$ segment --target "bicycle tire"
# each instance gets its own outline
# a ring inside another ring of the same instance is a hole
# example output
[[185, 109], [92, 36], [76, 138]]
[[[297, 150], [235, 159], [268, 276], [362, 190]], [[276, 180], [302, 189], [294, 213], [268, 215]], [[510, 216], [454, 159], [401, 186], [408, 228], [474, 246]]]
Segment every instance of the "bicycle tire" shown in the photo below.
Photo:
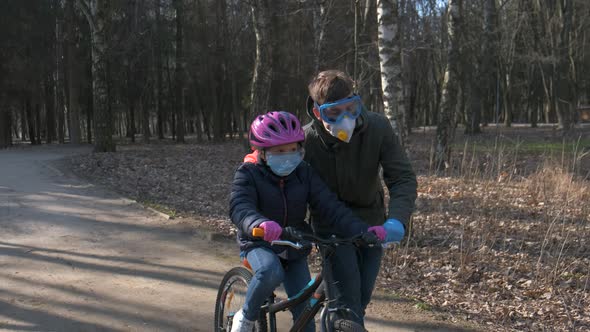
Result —
[[[247, 288], [253, 276], [251, 271], [243, 267], [235, 267], [225, 274], [218, 289], [215, 306], [214, 327], [214, 332], [230, 332], [233, 316], [243, 305]], [[267, 319], [265, 314], [261, 314], [255, 325], [253, 332], [267, 332]], [[231, 305], [236, 295], [243, 297], [242, 302], [238, 301], [237, 305]], [[227, 295], [230, 295], [229, 300]]]
[[367, 331], [364, 327], [357, 323], [353, 321], [343, 319], [339, 319], [334, 322], [333, 327], [334, 327], [334, 331], [339, 332], [367, 332]]

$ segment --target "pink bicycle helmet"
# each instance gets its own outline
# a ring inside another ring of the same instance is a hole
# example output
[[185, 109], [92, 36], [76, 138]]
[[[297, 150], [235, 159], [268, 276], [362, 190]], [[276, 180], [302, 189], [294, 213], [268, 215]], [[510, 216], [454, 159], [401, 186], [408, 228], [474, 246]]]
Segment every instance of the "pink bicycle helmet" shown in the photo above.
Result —
[[252, 146], [264, 148], [303, 141], [305, 137], [304, 132], [298, 119], [293, 114], [283, 111], [276, 111], [257, 116], [250, 126], [249, 141]]

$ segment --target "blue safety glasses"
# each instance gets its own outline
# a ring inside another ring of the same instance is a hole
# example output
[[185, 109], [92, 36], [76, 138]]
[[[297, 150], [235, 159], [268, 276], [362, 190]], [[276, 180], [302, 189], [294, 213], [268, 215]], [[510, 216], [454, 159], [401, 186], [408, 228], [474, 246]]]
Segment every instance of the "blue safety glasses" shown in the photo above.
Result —
[[360, 114], [362, 110], [362, 101], [359, 95], [353, 95], [353, 96], [336, 101], [331, 103], [327, 103], [322, 105], [321, 106], [314, 102], [315, 106], [319, 111], [321, 118], [326, 122], [330, 124], [335, 124], [339, 122], [346, 116], [352, 119], [356, 119]]

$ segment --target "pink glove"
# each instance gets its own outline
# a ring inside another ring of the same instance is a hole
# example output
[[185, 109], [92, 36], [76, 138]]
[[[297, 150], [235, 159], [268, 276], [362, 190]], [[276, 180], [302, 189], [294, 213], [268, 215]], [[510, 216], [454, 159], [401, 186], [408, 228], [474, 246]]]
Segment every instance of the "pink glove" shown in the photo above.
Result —
[[263, 229], [264, 229], [264, 237], [263, 239], [268, 242], [271, 242], [279, 239], [281, 235], [282, 231], [282, 230], [281, 226], [277, 223], [273, 221], [265, 221], [258, 226]]
[[373, 226], [368, 228], [368, 231], [375, 233], [379, 240], [383, 242], [386, 239], [387, 233], [384, 227], [382, 226]]

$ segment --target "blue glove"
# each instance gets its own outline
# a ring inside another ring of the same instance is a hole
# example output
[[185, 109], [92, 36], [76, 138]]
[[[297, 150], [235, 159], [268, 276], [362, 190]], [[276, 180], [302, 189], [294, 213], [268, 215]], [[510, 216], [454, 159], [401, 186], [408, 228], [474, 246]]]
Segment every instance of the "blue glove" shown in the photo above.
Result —
[[405, 227], [401, 222], [396, 219], [390, 218], [383, 225], [387, 233], [385, 241], [386, 243], [393, 242], [400, 242], [403, 238], [405, 234]]

